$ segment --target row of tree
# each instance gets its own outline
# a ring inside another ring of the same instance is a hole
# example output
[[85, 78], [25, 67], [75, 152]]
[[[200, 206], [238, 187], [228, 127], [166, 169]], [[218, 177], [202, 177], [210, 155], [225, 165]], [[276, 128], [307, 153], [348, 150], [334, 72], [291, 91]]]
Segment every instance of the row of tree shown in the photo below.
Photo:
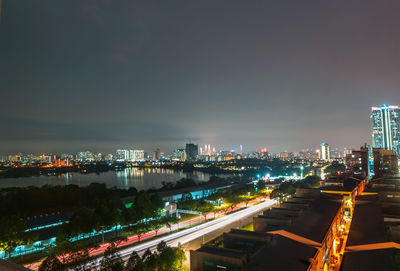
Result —
[[69, 222], [62, 225], [57, 238], [58, 241], [63, 241], [79, 234], [91, 233], [93, 230], [100, 231], [107, 231], [113, 228], [116, 229], [120, 226], [127, 226], [126, 230], [137, 232], [141, 232], [148, 229], [150, 230], [156, 226], [154, 221], [165, 222], [164, 220], [159, 220], [164, 206], [162, 200], [159, 195], [154, 193], [150, 194], [145, 191], [139, 191], [135, 197], [132, 205], [128, 208], [121, 204], [117, 206], [110, 204], [101, 205], [94, 209], [90, 209], [86, 207], [82, 207], [77, 210], [70, 219]]
[[110, 171], [111, 170], [116, 170], [115, 165], [109, 165], [108, 162], [98, 162], [95, 164], [88, 164], [76, 163], [72, 166], [64, 167], [40, 167], [44, 164], [39, 163], [29, 166], [21, 166], [23, 162], [19, 162], [19, 167], [0, 166], [0, 178], [15, 178], [36, 176], [40, 176], [49, 174], [53, 174], [57, 176], [63, 174], [70, 172], [80, 172], [85, 174], [92, 173], [97, 173], [97, 174]]
[[135, 251], [133, 251], [126, 262], [122, 258], [117, 249], [118, 245], [121, 240], [117, 240], [110, 245], [105, 252], [103, 257], [98, 267], [94, 260], [90, 257], [90, 249], [74, 250], [72, 245], [68, 254], [59, 254], [55, 249], [52, 254], [44, 260], [39, 268], [39, 271], [50, 271], [73, 270], [84, 271], [88, 270], [111, 271], [179, 271], [183, 270], [183, 264], [186, 259], [185, 254], [181, 247], [174, 248], [167, 246], [165, 242], [160, 242], [153, 253], [149, 248], [141, 256]]
[[74, 211], [83, 206], [90, 208], [96, 208], [102, 205], [110, 205], [119, 208], [122, 204], [120, 198], [123, 197], [134, 196], [139, 192], [133, 187], [128, 190], [113, 188], [107, 188], [105, 184], [93, 183], [85, 187], [80, 187], [76, 185], [58, 186], [50, 186], [46, 185], [42, 187], [11, 188], [7, 188], [0, 190], [0, 212], [1, 216], [16, 215], [23, 218], [46, 214], [46, 213], [61, 212], [65, 213]]
[[273, 198], [278, 197], [284, 194], [288, 194], [292, 195], [295, 194], [297, 188], [316, 188], [320, 187], [320, 178], [316, 176], [308, 176], [302, 180], [298, 181], [288, 181], [280, 183], [279, 187], [273, 190], [271, 193], [270, 197]]
[[[258, 197], [267, 197], [269, 193], [265, 189], [265, 181], [259, 181], [256, 185], [250, 184], [245, 185], [241, 188], [218, 191], [218, 192], [211, 195], [205, 199], [199, 200], [194, 200], [189, 192], [183, 195], [181, 200], [178, 203], [178, 208], [183, 209], [192, 210], [200, 212], [207, 218], [207, 213], [214, 213], [214, 215], [218, 212], [224, 209], [229, 209], [233, 210], [235, 206], [239, 204], [244, 202], [247, 206], [250, 201]], [[221, 207], [221, 202], [223, 204]]]
[[[0, 250], [10, 252], [18, 245], [28, 245], [35, 241], [37, 237], [34, 231], [26, 231], [27, 227], [26, 221], [28, 217], [37, 214], [44, 214], [50, 211], [62, 212], [63, 213], [67, 212], [71, 214], [69, 221], [61, 226], [58, 231], [57, 242], [62, 242], [80, 234], [90, 233], [94, 231], [108, 231], [113, 228], [122, 228], [117, 226], [129, 226], [144, 225], [148, 228], [148, 223], [142, 223], [145, 221], [152, 221], [159, 218], [164, 206], [162, 200], [158, 194], [141, 191], [137, 192], [136, 189], [124, 190], [112, 188], [108, 189], [102, 184], [94, 184], [84, 187], [80, 187], [73, 185], [62, 187], [47, 186], [40, 188], [35, 187], [10, 189], [5, 193], [0, 196], [0, 209], [1, 213], [0, 226]], [[133, 205], [129, 209], [122, 203], [120, 197], [128, 195], [135, 195]]]

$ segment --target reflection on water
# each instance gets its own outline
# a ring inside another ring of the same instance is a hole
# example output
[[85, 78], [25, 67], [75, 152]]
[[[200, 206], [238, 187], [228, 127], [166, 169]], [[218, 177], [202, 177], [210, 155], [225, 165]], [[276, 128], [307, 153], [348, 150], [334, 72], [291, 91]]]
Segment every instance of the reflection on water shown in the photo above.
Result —
[[72, 172], [58, 175], [41, 176], [14, 178], [0, 179], [0, 188], [11, 187], [16, 186], [20, 187], [50, 185], [64, 185], [73, 184], [81, 186], [85, 186], [93, 182], [104, 183], [109, 187], [128, 188], [132, 186], [138, 189], [160, 188], [163, 182], [175, 182], [182, 178], [190, 178], [200, 182], [209, 180], [210, 174], [197, 171], [190, 172], [176, 171], [171, 169], [153, 168], [139, 169], [141, 168], [127, 168], [120, 171], [112, 171], [96, 174], [97, 173], [84, 174]]

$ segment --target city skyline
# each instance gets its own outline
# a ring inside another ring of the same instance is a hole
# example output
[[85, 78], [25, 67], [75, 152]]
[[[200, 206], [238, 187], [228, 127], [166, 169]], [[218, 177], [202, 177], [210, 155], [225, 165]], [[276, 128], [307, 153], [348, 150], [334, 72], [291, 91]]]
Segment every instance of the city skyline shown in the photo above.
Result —
[[[24, 151], [18, 152], [12, 152], [4, 154], [0, 154], [0, 156], [17, 155], [21, 154], [26, 155], [33, 155], [37, 156], [44, 155], [54, 155], [58, 156], [67, 155], [77, 155], [81, 153], [87, 152], [97, 156], [98, 154], [105, 155], [117, 155], [118, 151], [140, 151], [151, 156], [151, 153], [158, 151], [164, 154], [173, 155], [177, 151], [182, 151], [186, 153], [185, 144], [180, 147], [176, 148], [171, 151], [167, 151], [156, 148], [152, 150], [142, 150], [130, 149], [129, 147], [121, 148], [116, 149], [110, 152], [102, 152], [96, 149], [81, 149], [76, 152], [28, 152]], [[292, 151], [284, 150], [274, 152], [262, 147], [252, 150], [240, 151], [240, 147], [235, 149], [234, 148], [228, 149], [212, 147], [214, 149], [210, 152], [204, 151], [200, 145], [196, 144], [194, 145], [198, 146], [199, 155], [207, 156], [208, 155], [214, 155], [226, 152], [230, 152], [238, 154], [244, 154], [261, 153], [265, 152], [266, 153], [277, 155], [284, 153], [290, 153], [294, 154], [308, 151], [311, 152], [320, 153], [322, 148], [320, 144], [317, 148], [303, 148], [296, 150]], [[335, 152], [346, 153], [344, 152], [357, 149], [358, 147], [346, 147], [342, 148], [334, 148], [331, 150]], [[195, 144], [193, 143], [185, 143], [188, 144]], [[323, 142], [321, 144], [328, 144]]]
[[0, 249], [0, 270], [52, 271], [59, 270], [127, 271], [298, 270], [350, 271], [400, 270], [400, 52], [400, 0], [328, 1], [312, 0], [250, 1], [236, 0], [170, 1], [102, 0], [0, 0]]
[[83, 149], [94, 149], [108, 153], [122, 146], [138, 146], [146, 150], [160, 149], [171, 151], [189, 141], [207, 143], [229, 149], [243, 144], [245, 150], [253, 150], [264, 146], [275, 152], [283, 150], [293, 151], [303, 148], [316, 148], [322, 140], [340, 148], [361, 146], [364, 142], [371, 143], [369, 118], [370, 106], [384, 104], [400, 104], [397, 49], [400, 44], [398, 2], [386, 1], [387, 5], [365, 0], [361, 9], [358, 3], [322, 3], [314, 1], [304, 4], [294, 2], [276, 3], [252, 3], [204, 1], [200, 4], [182, 2], [157, 4], [151, 3], [98, 1], [94, 2], [71, 1], [65, 2], [43, 1], [37, 4], [17, 0], [3, 2], [0, 29], [0, 82], [6, 96], [0, 102], [0, 116], [2, 127], [0, 138], [1, 153], [20, 152], [76, 152]]

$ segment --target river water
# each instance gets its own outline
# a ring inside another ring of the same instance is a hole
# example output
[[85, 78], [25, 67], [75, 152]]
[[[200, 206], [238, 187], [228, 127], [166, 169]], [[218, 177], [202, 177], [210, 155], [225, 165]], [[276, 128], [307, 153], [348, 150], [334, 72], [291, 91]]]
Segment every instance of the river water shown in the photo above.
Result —
[[[50, 185], [62, 185], [75, 184], [81, 186], [86, 186], [93, 182], [101, 183], [105, 183], [107, 187], [128, 188], [132, 186], [139, 190], [143, 189], [156, 188], [162, 187], [162, 182], [175, 182], [182, 178], [190, 178], [196, 181], [201, 182], [208, 181], [211, 175], [200, 171], [186, 172], [168, 169], [148, 168], [150, 169], [131, 168], [127, 168], [121, 171], [111, 171], [97, 174], [95, 173], [84, 174], [75, 172], [57, 175], [45, 175], [29, 177], [9, 178], [0, 179], [0, 188], [13, 187], [42, 186], [47, 184]], [[225, 177], [228, 175], [218, 175], [221, 177]]]

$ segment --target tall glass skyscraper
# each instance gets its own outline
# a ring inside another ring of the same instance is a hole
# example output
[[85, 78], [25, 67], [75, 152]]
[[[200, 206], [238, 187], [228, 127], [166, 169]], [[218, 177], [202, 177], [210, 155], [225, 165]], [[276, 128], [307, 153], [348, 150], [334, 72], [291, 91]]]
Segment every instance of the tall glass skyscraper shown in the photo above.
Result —
[[372, 107], [372, 111], [371, 118], [373, 147], [378, 148], [392, 150], [398, 154], [396, 155], [400, 155], [400, 108], [397, 106], [392, 106], [384, 105], [380, 107]]
[[327, 143], [323, 142], [321, 144], [321, 152], [320, 156], [321, 160], [325, 160], [326, 161], [330, 160], [331, 156], [330, 147]]

